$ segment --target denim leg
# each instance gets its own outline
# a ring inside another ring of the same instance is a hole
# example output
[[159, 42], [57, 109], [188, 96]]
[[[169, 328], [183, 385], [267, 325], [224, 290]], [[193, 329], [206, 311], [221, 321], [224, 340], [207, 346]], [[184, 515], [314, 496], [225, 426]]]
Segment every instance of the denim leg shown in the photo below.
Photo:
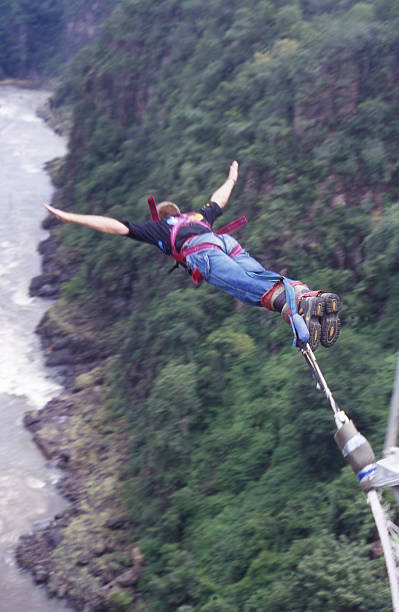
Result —
[[207, 282], [216, 286], [225, 292], [239, 299], [246, 304], [260, 307], [260, 299], [265, 292], [272, 288], [275, 282], [282, 277], [278, 274], [264, 269], [262, 265], [245, 251], [233, 258], [228, 255], [238, 243], [232, 236], [209, 234], [204, 234], [193, 239], [189, 242], [190, 246], [204, 242], [211, 242], [218, 245], [221, 249], [208, 249], [188, 256], [186, 260], [188, 266], [192, 269], [197, 268]]

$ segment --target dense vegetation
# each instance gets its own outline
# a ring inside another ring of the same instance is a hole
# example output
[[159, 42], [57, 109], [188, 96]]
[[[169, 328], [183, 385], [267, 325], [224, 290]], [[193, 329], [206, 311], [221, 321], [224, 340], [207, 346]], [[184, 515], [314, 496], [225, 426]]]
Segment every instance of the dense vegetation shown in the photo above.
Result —
[[[248, 249], [268, 267], [307, 281], [311, 287], [337, 291], [344, 301], [341, 341], [328, 352], [320, 348], [319, 359], [339, 402], [380, 454], [383, 441], [398, 344], [399, 167], [397, 162], [399, 81], [398, 8], [397, 1], [295, 0], [198, 1], [194, 0], [123, 0], [109, 19], [96, 45], [79, 54], [54, 99], [54, 104], [74, 103], [74, 122], [69, 151], [62, 173], [64, 202], [76, 211], [135, 219], [147, 217], [145, 195], [182, 202], [190, 209], [201, 205], [222, 181], [232, 158], [241, 161], [240, 178], [223, 222], [245, 212], [251, 223], [239, 234]], [[109, 396], [109, 418], [129, 418], [132, 457], [123, 474], [132, 538], [145, 554], [146, 570], [140, 585], [153, 611], [245, 612], [390, 610], [390, 601], [381, 561], [372, 559], [370, 544], [376, 537], [372, 518], [355, 478], [332, 441], [334, 425], [325, 400], [315, 389], [297, 352], [291, 346], [291, 331], [275, 316], [263, 310], [246, 308], [210, 287], [193, 288], [182, 272], [167, 276], [169, 262], [145, 245], [68, 226], [61, 229], [57, 258], [62, 266], [79, 256], [81, 265], [63, 291], [63, 300], [91, 314], [110, 351], [118, 355]]]
[[117, 4], [117, 0], [36, 0], [3, 0], [0, 4], [0, 78], [15, 77], [21, 78], [53, 75], [60, 72], [60, 67], [82, 44], [86, 44], [94, 34], [97, 25], [110, 11]]

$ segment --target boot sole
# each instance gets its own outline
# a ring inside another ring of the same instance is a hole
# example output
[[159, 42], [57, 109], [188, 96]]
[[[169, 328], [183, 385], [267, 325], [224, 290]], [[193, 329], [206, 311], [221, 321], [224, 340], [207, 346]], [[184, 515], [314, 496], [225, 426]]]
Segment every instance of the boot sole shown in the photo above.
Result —
[[309, 342], [310, 347], [314, 352], [320, 343], [325, 347], [329, 348], [337, 341], [340, 331], [340, 321], [338, 313], [341, 307], [341, 303], [339, 298], [336, 294], [328, 293], [323, 293], [317, 296], [303, 298], [300, 302], [298, 312], [304, 319], [310, 335]]
[[327, 348], [331, 347], [337, 340], [340, 332], [340, 320], [338, 314], [341, 307], [341, 303], [339, 297], [335, 294], [325, 293], [320, 295], [324, 303], [324, 315], [321, 319], [321, 334], [320, 341], [323, 346]]
[[316, 350], [321, 340], [322, 328], [321, 321], [325, 313], [325, 304], [321, 294], [320, 296], [303, 298], [300, 302], [298, 312], [303, 318], [309, 331], [309, 344], [312, 351]]

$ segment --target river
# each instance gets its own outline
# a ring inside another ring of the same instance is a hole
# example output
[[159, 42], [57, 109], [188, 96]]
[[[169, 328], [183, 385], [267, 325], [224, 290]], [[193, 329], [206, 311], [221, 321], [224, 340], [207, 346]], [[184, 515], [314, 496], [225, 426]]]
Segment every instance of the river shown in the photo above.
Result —
[[55, 485], [60, 476], [59, 471], [45, 460], [32, 441], [31, 435], [24, 429], [22, 419], [26, 410], [43, 408], [47, 401], [59, 393], [60, 388], [44, 365], [39, 339], [33, 331], [50, 303], [29, 296], [30, 279], [40, 273], [41, 263], [37, 248], [39, 241], [47, 236], [41, 225], [45, 212], [42, 203], [50, 200], [53, 189], [49, 178], [43, 167], [45, 162], [66, 153], [66, 141], [58, 136], [35, 114], [48, 96], [48, 92], [17, 88], [9, 85], [0, 85], [0, 281], [0, 540], [0, 612], [56, 612], [68, 609], [60, 600], [48, 600], [44, 590], [34, 585], [30, 575], [19, 570], [15, 561], [15, 547], [19, 536], [48, 521], [66, 507], [66, 502], [57, 492]]

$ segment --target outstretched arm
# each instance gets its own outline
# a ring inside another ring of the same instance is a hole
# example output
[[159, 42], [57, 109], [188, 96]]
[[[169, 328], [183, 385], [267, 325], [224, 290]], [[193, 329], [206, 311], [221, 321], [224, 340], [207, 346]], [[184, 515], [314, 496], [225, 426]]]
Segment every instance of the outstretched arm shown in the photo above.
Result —
[[59, 219], [65, 223], [70, 222], [82, 225], [104, 233], [122, 235], [126, 235], [129, 233], [129, 229], [124, 224], [117, 220], [112, 218], [94, 215], [89, 215], [66, 212], [44, 203], [45, 208]]
[[230, 167], [228, 177], [224, 183], [213, 193], [211, 197], [211, 201], [215, 202], [222, 208], [226, 205], [230, 197], [232, 191], [238, 178], [238, 161], [233, 161]]

